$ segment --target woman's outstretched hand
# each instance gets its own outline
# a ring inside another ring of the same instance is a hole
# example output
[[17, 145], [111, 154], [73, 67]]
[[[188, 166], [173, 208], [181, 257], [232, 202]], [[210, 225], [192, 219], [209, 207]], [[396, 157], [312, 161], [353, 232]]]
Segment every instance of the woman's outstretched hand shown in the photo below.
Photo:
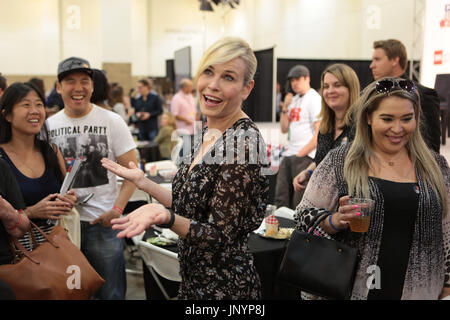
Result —
[[129, 169], [111, 160], [106, 158], [102, 158], [101, 162], [103, 167], [113, 173], [133, 183], [139, 188], [139, 186], [145, 179], [145, 175], [143, 171], [138, 168], [134, 162], [130, 161], [129, 164]]
[[127, 237], [127, 239], [140, 234], [152, 225], [157, 224], [167, 224], [170, 220], [170, 212], [163, 205], [159, 204], [152, 203], [140, 207], [124, 217], [111, 220], [112, 229], [117, 230], [123, 230], [116, 236], [119, 238]]

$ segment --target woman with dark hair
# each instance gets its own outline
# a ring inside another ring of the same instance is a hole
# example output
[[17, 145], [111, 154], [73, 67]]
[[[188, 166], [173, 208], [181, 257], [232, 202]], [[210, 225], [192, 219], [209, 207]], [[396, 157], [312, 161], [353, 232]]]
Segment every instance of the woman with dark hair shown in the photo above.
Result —
[[112, 111], [112, 107], [107, 104], [107, 101], [109, 97], [110, 87], [106, 75], [103, 70], [96, 69], [92, 69], [93, 73], [92, 72], [92, 77], [94, 85], [94, 90], [91, 97], [91, 102], [105, 109]]
[[108, 104], [112, 107], [112, 111], [113, 111], [119, 114], [124, 120], [127, 124], [128, 124], [130, 116], [131, 116], [133, 112], [129, 109], [127, 109], [125, 105], [124, 92], [122, 87], [118, 85], [116, 85], [111, 91], [110, 95], [108, 99]]
[[[0, 157], [4, 158], [9, 165], [18, 183], [27, 207], [24, 211], [31, 220], [48, 233], [53, 229], [54, 223], [50, 220], [57, 220], [61, 219], [60, 215], [64, 215], [70, 212], [76, 201], [75, 193], [72, 189], [65, 195], [58, 194], [66, 171], [62, 154], [56, 146], [49, 144], [47, 134], [47, 130], [44, 122], [45, 118], [44, 97], [34, 84], [17, 82], [8, 87], [0, 101], [1, 110], [0, 117]], [[27, 250], [33, 248], [27, 235], [21, 239]], [[38, 241], [42, 240], [42, 236], [36, 233]]]

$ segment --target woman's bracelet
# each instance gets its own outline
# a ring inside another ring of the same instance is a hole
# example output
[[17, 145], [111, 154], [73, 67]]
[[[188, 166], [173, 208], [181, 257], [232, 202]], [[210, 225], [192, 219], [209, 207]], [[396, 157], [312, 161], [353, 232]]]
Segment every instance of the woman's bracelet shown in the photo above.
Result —
[[123, 213], [123, 209], [122, 209], [117, 206], [113, 206], [113, 209], [117, 211], [122, 215]]
[[24, 211], [21, 209], [15, 211], [18, 213], [18, 219], [16, 224], [12, 227], [7, 227], [7, 230], [12, 230], [16, 229], [19, 225], [21, 220], [21, 213]]
[[173, 225], [175, 221], [175, 216], [174, 212], [170, 209], [169, 208], [170, 216], [170, 221], [168, 223], [164, 224], [157, 224], [156, 226], [160, 227], [161, 228], [171, 228]]
[[307, 170], [307, 172], [309, 175], [309, 177], [311, 177], [313, 172], [313, 170]]
[[333, 214], [330, 214], [328, 220], [328, 221], [330, 225], [335, 231], [339, 232], [345, 230], [345, 228], [338, 228], [334, 226], [332, 222], [332, 218]]

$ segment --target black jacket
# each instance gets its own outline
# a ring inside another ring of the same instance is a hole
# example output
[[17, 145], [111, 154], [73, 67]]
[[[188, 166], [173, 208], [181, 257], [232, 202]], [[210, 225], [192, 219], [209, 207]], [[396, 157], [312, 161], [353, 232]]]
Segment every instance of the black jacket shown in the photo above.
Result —
[[[422, 111], [421, 118], [421, 123], [420, 125], [421, 133], [428, 147], [438, 153], [439, 153], [440, 147], [441, 127], [440, 122], [440, 115], [439, 98], [436, 91], [434, 89], [426, 87], [416, 82], [416, 83], [420, 97], [420, 102]], [[408, 78], [405, 74], [401, 78]]]
[[[0, 195], [5, 199], [16, 209], [25, 209], [25, 204], [18, 184], [15, 177], [12, 172], [7, 162], [0, 157]], [[9, 237], [7, 232], [1, 220], [0, 221], [0, 265], [3, 264], [10, 263], [13, 258], [13, 255], [10, 249], [9, 241]]]
[[423, 137], [429, 148], [439, 153], [440, 147], [441, 128], [440, 121], [440, 115], [439, 98], [435, 90], [418, 84], [418, 88], [420, 96], [420, 100], [422, 111], [422, 115], [421, 132]]

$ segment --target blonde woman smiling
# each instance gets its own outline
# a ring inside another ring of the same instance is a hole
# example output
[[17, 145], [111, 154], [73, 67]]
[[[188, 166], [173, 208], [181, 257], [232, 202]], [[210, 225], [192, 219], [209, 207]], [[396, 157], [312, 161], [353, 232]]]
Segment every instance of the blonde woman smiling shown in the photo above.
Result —
[[[360, 257], [351, 299], [437, 299], [450, 295], [450, 223], [448, 211], [449, 168], [445, 158], [429, 150], [420, 134], [419, 123], [421, 110], [417, 89], [413, 81], [397, 78], [385, 78], [369, 85], [357, 103], [356, 132], [353, 143], [332, 150], [315, 170], [306, 189], [304, 197], [297, 209], [297, 227], [305, 231], [311, 219], [326, 211], [334, 213], [322, 223], [318, 233], [345, 242], [358, 249]], [[359, 209], [347, 204], [351, 196], [375, 199], [375, 210], [371, 216], [369, 230], [364, 233], [352, 233], [348, 227], [349, 219], [357, 216]], [[379, 267], [381, 283], [368, 283], [368, 278], [374, 272], [368, 272], [375, 266]]]
[[203, 131], [201, 144], [197, 145], [192, 155], [185, 159], [174, 179], [171, 193], [148, 180], [138, 168], [127, 169], [105, 159], [101, 160], [105, 168], [135, 183], [137, 187], [149, 193], [161, 203], [142, 206], [124, 218], [112, 220], [113, 228], [121, 230], [119, 237], [131, 237], [141, 233], [154, 223], [169, 228], [181, 237], [178, 243], [181, 279], [179, 299], [261, 299], [261, 284], [251, 255], [248, 250], [248, 234], [257, 228], [263, 219], [268, 193], [268, 179], [261, 172], [266, 161], [266, 148], [258, 129], [242, 110], [242, 105], [253, 88], [257, 60], [246, 42], [237, 38], [225, 38], [213, 44], [202, 57], [196, 78], [201, 113], [206, 116], [208, 126]]
[[330, 150], [344, 144], [351, 142], [354, 137], [353, 115], [355, 102], [359, 98], [360, 90], [360, 86], [358, 78], [354, 70], [350, 67], [344, 64], [333, 64], [324, 70], [321, 77], [322, 106], [319, 116], [321, 120], [319, 129], [316, 154], [313, 162], [304, 170], [299, 173], [293, 180], [294, 191], [298, 192], [305, 188], [313, 171], [324, 158]]

